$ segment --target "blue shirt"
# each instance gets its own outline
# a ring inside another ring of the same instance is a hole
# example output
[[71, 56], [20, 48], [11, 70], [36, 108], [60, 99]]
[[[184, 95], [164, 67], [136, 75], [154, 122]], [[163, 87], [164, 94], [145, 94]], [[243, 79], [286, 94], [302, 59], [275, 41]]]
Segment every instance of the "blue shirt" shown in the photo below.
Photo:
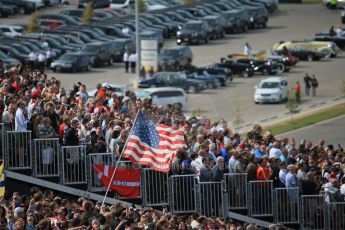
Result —
[[298, 186], [297, 185], [297, 181], [295, 175], [293, 174], [289, 171], [286, 176], [285, 178], [285, 182], [286, 188], [290, 188]]
[[262, 159], [264, 155], [264, 154], [261, 150], [257, 148], [256, 150], [255, 148], [254, 155], [254, 156], [260, 159]]

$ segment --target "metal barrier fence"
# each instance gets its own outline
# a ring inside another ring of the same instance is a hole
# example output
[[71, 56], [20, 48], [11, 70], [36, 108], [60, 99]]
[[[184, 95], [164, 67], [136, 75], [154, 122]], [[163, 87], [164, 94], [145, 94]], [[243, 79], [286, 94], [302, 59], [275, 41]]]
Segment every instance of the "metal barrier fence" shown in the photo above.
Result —
[[59, 167], [60, 149], [59, 138], [50, 138], [46, 139], [34, 139], [33, 144], [33, 175], [39, 177], [50, 177], [59, 176]]
[[327, 204], [328, 222], [328, 229], [330, 230], [334, 230], [345, 229], [345, 202], [335, 202]]
[[301, 218], [300, 225], [301, 229], [316, 230], [322, 230], [326, 228], [325, 221], [325, 197], [322, 195], [302, 195], [300, 199], [301, 203], [301, 207], [300, 214]]
[[15, 170], [32, 169], [31, 159], [32, 155], [31, 150], [32, 150], [31, 145], [31, 131], [20, 132], [10, 131], [6, 131], [4, 136], [5, 144], [5, 154], [4, 158], [6, 162], [7, 168], [10, 170]]
[[0, 134], [1, 132], [0, 141], [0, 159], [4, 159], [4, 149], [5, 151], [4, 144], [5, 142], [4, 137], [5, 139], [4, 130], [4, 124], [2, 123], [0, 123]]
[[62, 184], [66, 185], [71, 184], [83, 184], [87, 183], [86, 176], [86, 146], [62, 146], [61, 148], [62, 162]]
[[250, 216], [255, 217], [273, 216], [273, 182], [272, 180], [268, 180], [266, 181], [250, 181], [248, 184], [247, 194], [248, 206], [248, 212]]
[[223, 183], [221, 182], [199, 182], [198, 186], [198, 190], [200, 198], [199, 197], [198, 211], [201, 215], [212, 216], [223, 217], [224, 215], [223, 210]]
[[276, 188], [274, 191], [274, 203], [275, 213], [274, 217], [276, 223], [291, 224], [295, 224], [299, 223], [299, 188]]
[[228, 205], [229, 209], [233, 210], [240, 209], [247, 209], [247, 174], [245, 173], [233, 173], [229, 174], [224, 174], [224, 179], [227, 193], [228, 197]]
[[193, 213], [197, 212], [197, 206], [196, 208], [197, 198], [198, 193], [196, 185], [196, 179], [194, 175], [172, 175], [169, 180], [170, 192], [170, 208], [171, 212], [175, 214], [184, 213]]
[[167, 173], [159, 172], [148, 168], [144, 168], [142, 171], [141, 186], [141, 194], [143, 206], [168, 206], [169, 204], [168, 200], [169, 198], [168, 179], [169, 177]]

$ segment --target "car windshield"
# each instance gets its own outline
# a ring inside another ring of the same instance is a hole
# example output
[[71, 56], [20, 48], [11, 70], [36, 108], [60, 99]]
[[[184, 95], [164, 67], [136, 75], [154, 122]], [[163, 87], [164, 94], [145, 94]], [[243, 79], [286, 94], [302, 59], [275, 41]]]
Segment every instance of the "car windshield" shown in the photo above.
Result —
[[260, 88], [265, 89], [270, 89], [279, 88], [280, 85], [279, 82], [263, 82], [260, 87]]
[[196, 23], [187, 23], [189, 24], [185, 24], [183, 27], [183, 29], [188, 29], [192, 30], [199, 29], [200, 28], [200, 24]]
[[175, 79], [178, 80], [186, 80], [187, 78], [186, 74], [179, 74], [178, 76], [177, 74]]
[[0, 58], [3, 59], [8, 59], [8, 56], [4, 53], [1, 51], [0, 52]]
[[60, 60], [61, 59], [62, 60], [71, 61], [75, 61], [77, 57], [74, 55], [70, 55], [69, 54], [61, 56]]
[[178, 54], [178, 50], [171, 49], [167, 49], [162, 51], [164, 52], [161, 54], [168, 56], [177, 56]]
[[22, 33], [23, 32], [23, 28], [14, 28], [15, 31], [19, 33]]

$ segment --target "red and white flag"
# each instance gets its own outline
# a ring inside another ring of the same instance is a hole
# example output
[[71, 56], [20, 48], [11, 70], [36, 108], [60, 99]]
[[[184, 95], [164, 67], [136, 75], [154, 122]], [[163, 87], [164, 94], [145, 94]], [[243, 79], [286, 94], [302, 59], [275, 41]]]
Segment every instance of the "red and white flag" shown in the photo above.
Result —
[[184, 132], [180, 129], [175, 129], [166, 125], [156, 124], [145, 116], [142, 112], [138, 112], [138, 114], [123, 151], [123, 157], [131, 160], [132, 163], [143, 165], [147, 165], [151, 168], [157, 171], [168, 172], [170, 171], [170, 167], [176, 151], [185, 147], [186, 145], [184, 137]]
[[111, 178], [114, 172], [115, 168], [111, 166], [105, 165], [93, 165], [93, 168], [99, 179], [104, 186], [108, 188], [110, 181], [111, 183], [110, 190], [114, 191], [119, 195], [123, 197], [130, 198], [135, 198], [139, 197], [140, 193], [140, 189], [141, 171], [136, 169], [118, 168], [116, 170], [113, 180], [111, 181]]

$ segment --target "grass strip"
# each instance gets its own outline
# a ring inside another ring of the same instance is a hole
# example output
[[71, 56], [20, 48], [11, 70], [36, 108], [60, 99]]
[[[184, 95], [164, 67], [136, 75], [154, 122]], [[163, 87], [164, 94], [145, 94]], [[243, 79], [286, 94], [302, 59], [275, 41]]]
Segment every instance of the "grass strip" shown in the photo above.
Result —
[[311, 114], [300, 117], [298, 117], [298, 114], [294, 115], [295, 118], [291, 119], [289, 119], [278, 124], [271, 125], [263, 128], [265, 129], [263, 130], [269, 130], [275, 135], [276, 135], [294, 130], [304, 127], [312, 125], [319, 122], [340, 116], [345, 114], [345, 104], [339, 104], [341, 105], [337, 105], [327, 108], [323, 109], [319, 111], [311, 113]]

